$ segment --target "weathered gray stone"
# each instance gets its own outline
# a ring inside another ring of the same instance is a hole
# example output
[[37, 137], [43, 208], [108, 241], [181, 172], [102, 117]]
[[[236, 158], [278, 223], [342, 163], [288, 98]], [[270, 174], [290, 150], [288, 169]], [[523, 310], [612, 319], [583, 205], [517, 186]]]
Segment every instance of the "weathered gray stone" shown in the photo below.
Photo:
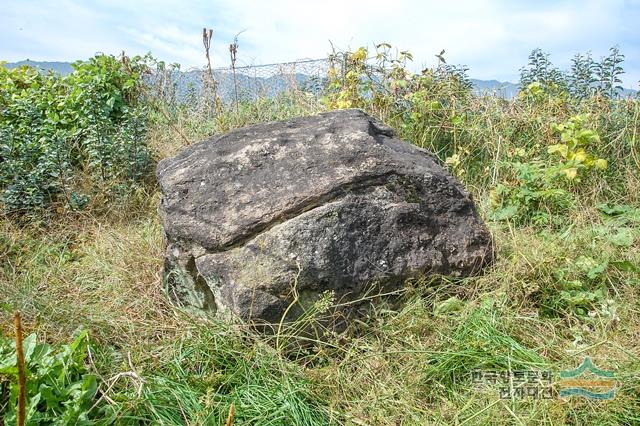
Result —
[[292, 300], [294, 284], [301, 303], [289, 311], [293, 318], [302, 311], [300, 306], [314, 302], [324, 291], [332, 291], [340, 300], [357, 300], [375, 285], [390, 289], [400, 288], [406, 278], [427, 274], [468, 275], [475, 273], [492, 259], [491, 238], [463, 187], [425, 151], [395, 138], [392, 130], [378, 123], [360, 110], [344, 110], [308, 117], [247, 127], [190, 146], [174, 157], [160, 162], [156, 173], [163, 195], [160, 210], [167, 240], [165, 274], [173, 298], [191, 306], [234, 314], [244, 320], [279, 321]]

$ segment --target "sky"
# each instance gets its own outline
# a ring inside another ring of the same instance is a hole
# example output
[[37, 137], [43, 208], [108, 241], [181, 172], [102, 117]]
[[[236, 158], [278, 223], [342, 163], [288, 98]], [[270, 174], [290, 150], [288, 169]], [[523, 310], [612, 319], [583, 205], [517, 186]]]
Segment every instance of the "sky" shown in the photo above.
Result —
[[202, 27], [214, 29], [211, 51], [213, 67], [229, 65], [229, 45], [238, 33], [237, 65], [264, 64], [326, 57], [332, 45], [341, 50], [387, 42], [414, 55], [414, 70], [436, 65], [435, 54], [445, 49], [446, 62], [468, 66], [470, 77], [515, 82], [532, 49], [539, 47], [550, 53], [552, 62], [562, 69], [568, 69], [573, 54], [591, 51], [596, 60], [607, 54], [609, 47], [617, 44], [625, 56], [623, 86], [637, 89], [640, 76], [640, 0], [561, 0], [557, 1], [485, 0], [434, 1], [426, 0], [327, 0], [317, 1], [289, 0], [182, 0], [2, 0], [0, 15], [0, 59], [12, 62], [25, 59], [44, 61], [71, 61], [87, 58], [98, 52], [117, 54], [124, 50], [129, 55], [151, 52], [158, 59], [180, 63], [184, 69], [202, 66], [206, 63], [202, 44]]

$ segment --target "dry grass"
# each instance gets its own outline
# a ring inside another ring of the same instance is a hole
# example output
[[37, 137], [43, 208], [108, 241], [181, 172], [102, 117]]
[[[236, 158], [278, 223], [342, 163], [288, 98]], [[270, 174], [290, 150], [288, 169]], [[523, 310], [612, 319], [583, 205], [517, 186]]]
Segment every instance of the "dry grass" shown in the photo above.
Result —
[[0, 282], [13, 307], [22, 311], [27, 329], [53, 342], [66, 341], [77, 328], [91, 328], [94, 340], [117, 344], [125, 344], [133, 342], [150, 338], [172, 323], [171, 309], [163, 295], [161, 272], [163, 246], [161, 229], [151, 207], [158, 198], [153, 198], [146, 213], [131, 217], [108, 215], [109, 219], [68, 215], [56, 224], [45, 227], [20, 227], [7, 220], [1, 222], [1, 232], [5, 246], [4, 259], [9, 268], [3, 268]]
[[[26, 330], [52, 343], [65, 342], [80, 328], [89, 330], [95, 348], [91, 363], [105, 384], [114, 384], [108, 393], [122, 423], [135, 424], [141, 417], [154, 424], [219, 424], [226, 420], [232, 403], [235, 408], [235, 424], [352, 424], [356, 425], [471, 424], [640, 424], [640, 354], [637, 343], [640, 336], [639, 275], [609, 266], [601, 282], [614, 309], [598, 307], [589, 318], [547, 308], [560, 309], [557, 270], [584, 279], [576, 263], [581, 256], [640, 265], [640, 236], [629, 245], [616, 245], [614, 236], [621, 225], [604, 217], [595, 206], [604, 201], [640, 207], [638, 174], [624, 149], [620, 149], [619, 166], [610, 175], [585, 186], [561, 229], [541, 226], [516, 227], [496, 222], [491, 225], [497, 248], [497, 262], [480, 277], [458, 281], [410, 283], [401, 310], [382, 304], [342, 335], [333, 335], [294, 357], [271, 339], [260, 338], [241, 327], [175, 308], [167, 301], [161, 279], [163, 251], [162, 231], [155, 210], [160, 197], [153, 186], [117, 204], [96, 199], [87, 214], [65, 213], [46, 225], [20, 226], [5, 217], [0, 220], [0, 292], [5, 310], [0, 311], [0, 331], [10, 334], [11, 310], [22, 310]], [[495, 389], [475, 390], [467, 377], [471, 369], [534, 366], [556, 370], [573, 368], [586, 354], [597, 360], [599, 366], [616, 371], [621, 385], [615, 400], [604, 402], [577, 400], [500, 400]], [[494, 99], [472, 101], [485, 112], [454, 140], [460, 148], [467, 147], [466, 167], [480, 160], [486, 161], [463, 177], [487, 217], [487, 192], [499, 163], [520, 140], [509, 140], [510, 128], [526, 127], [540, 144], [552, 140], [547, 124], [565, 117], [568, 112], [550, 107], [542, 111]], [[236, 115], [221, 116], [214, 120], [177, 114], [171, 119], [192, 140], [250, 123], [311, 113], [320, 107], [307, 99], [301, 105], [282, 99], [248, 106]], [[157, 158], [171, 155], [186, 144], [161, 118], [148, 135]], [[460, 309], [440, 314], [435, 307], [455, 295], [461, 302]], [[426, 138], [425, 146], [438, 151], [437, 141]], [[134, 371], [141, 381], [122, 374]]]

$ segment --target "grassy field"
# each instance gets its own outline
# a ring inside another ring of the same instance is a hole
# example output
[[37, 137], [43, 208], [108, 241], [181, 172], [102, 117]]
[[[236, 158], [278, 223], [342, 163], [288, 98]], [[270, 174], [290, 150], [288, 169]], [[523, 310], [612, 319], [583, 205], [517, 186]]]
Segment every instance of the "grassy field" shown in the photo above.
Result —
[[[640, 159], [638, 149], [640, 103], [635, 99], [614, 99], [602, 91], [580, 98], [554, 83], [535, 80], [514, 100], [472, 95], [455, 69], [435, 69], [416, 77], [405, 73], [402, 61], [389, 69], [380, 88], [363, 86], [365, 51], [344, 54], [348, 72], [336, 73], [323, 100], [295, 91], [275, 97], [222, 108], [213, 102], [188, 108], [166, 103], [157, 96], [145, 106], [144, 148], [148, 158], [138, 174], [129, 173], [143, 148], [136, 146], [134, 163], [128, 162], [122, 174], [105, 175], [104, 170], [120, 170], [115, 153], [91, 163], [93, 150], [79, 156], [67, 170], [76, 174], [56, 187], [56, 196], [19, 205], [6, 188], [29, 192], [29, 188], [3, 183], [5, 211], [0, 220], [0, 416], [13, 425], [15, 397], [12, 311], [21, 310], [26, 333], [51, 346], [27, 351], [33, 370], [29, 391], [32, 424], [105, 424], [225, 424], [232, 410], [234, 424], [297, 425], [547, 424], [594, 425], [640, 425]], [[471, 192], [494, 237], [497, 261], [480, 276], [456, 281], [443, 277], [406, 282], [401, 309], [380, 303], [343, 333], [333, 333], [295, 353], [281, 341], [296, 342], [297, 335], [260, 336], [243, 324], [229, 324], [169, 303], [162, 280], [163, 242], [157, 211], [160, 196], [152, 177], [155, 162], [204, 137], [251, 124], [345, 107], [361, 107], [397, 129], [403, 139], [434, 152]], [[559, 371], [575, 369], [587, 355], [599, 368], [615, 372], [616, 397], [604, 401], [582, 398], [501, 398], [498, 386], [473, 383], [473, 371], [551, 371], [556, 382]], [[114, 140], [123, 141], [115, 127], [131, 125], [133, 103], [122, 90], [123, 111], [104, 118], [114, 126]], [[16, 88], [17, 75], [4, 73], [2, 107], [9, 111], [18, 93], [27, 100], [26, 88]], [[117, 64], [98, 64], [84, 72], [114, 75]], [[0, 123], [15, 134], [3, 142], [15, 145], [21, 130], [14, 120]], [[68, 130], [79, 139], [91, 141], [91, 134]], [[104, 130], [107, 121], [86, 124]]]

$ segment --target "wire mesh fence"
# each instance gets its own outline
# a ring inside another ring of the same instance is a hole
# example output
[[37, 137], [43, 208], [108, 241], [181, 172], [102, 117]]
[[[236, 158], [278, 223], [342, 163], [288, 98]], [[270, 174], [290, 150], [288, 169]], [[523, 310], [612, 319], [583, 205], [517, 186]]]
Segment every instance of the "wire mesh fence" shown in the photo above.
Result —
[[318, 97], [326, 87], [331, 60], [321, 59], [262, 65], [208, 69], [194, 69], [186, 71], [161, 68], [148, 77], [148, 82], [156, 97], [161, 98], [169, 104], [194, 106], [209, 102], [218, 102], [225, 105], [266, 97], [274, 97], [282, 93], [296, 91], [308, 93]]
[[219, 68], [213, 70], [213, 77], [216, 82], [218, 95], [224, 103], [237, 100], [249, 100], [261, 97], [271, 97], [286, 91], [299, 90], [317, 95], [321, 93], [326, 84], [330, 63], [328, 59], [318, 59], [293, 62], [232, 68]]

